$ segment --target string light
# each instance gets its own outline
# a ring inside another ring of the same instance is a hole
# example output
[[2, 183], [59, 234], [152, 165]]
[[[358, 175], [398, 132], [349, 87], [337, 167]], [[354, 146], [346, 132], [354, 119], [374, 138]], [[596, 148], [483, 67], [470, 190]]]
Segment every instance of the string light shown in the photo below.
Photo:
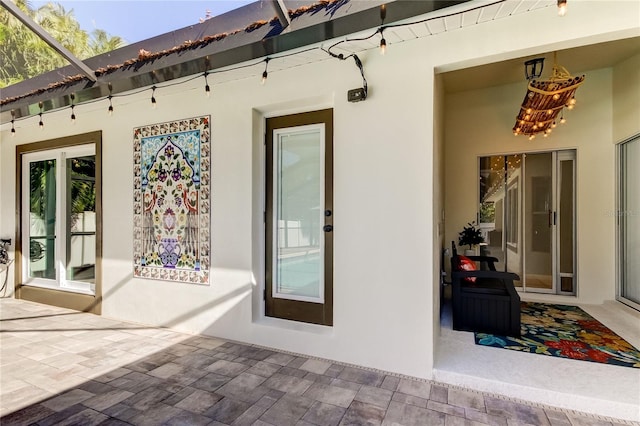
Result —
[[384, 23], [386, 16], [386, 5], [384, 4], [380, 6], [380, 10], [381, 26], [379, 30], [381, 36], [380, 45], [380, 53], [381, 55], [385, 55], [386, 51], [387, 43], [386, 45], [386, 40], [384, 37]]
[[112, 94], [112, 90], [113, 90], [111, 82], [109, 82], [108, 85], [109, 92], [108, 99], [109, 103], [108, 112], [109, 116], [112, 116], [114, 111], [113, 105], [112, 102], [113, 95]]
[[263, 73], [262, 72], [262, 77], [261, 84], [263, 85], [265, 84], [268, 77], [268, 64], [270, 59], [268, 57], [264, 59], [265, 65], [265, 69]]
[[40, 110], [39, 115], [39, 125], [40, 129], [42, 129], [44, 128], [44, 124], [42, 119], [43, 109], [43, 101], [39, 102], [39, 106]]
[[[420, 23], [424, 23], [436, 19], [440, 19], [459, 15], [459, 11], [450, 14], [421, 20], [412, 22], [382, 26], [370, 35], [361, 39], [352, 39], [346, 38], [327, 48], [321, 46], [315, 47], [311, 47], [302, 51], [278, 55], [273, 58], [266, 58], [260, 62], [265, 62], [265, 68], [262, 74], [262, 84], [264, 84], [268, 76], [268, 64], [271, 59], [276, 59], [303, 53], [314, 50], [321, 50], [333, 57], [342, 60], [346, 60], [353, 56], [356, 65], [359, 69], [363, 79], [364, 90], [366, 96], [367, 90], [367, 83], [365, 78], [363, 65], [359, 58], [354, 54], [345, 55], [332, 53], [331, 49], [342, 43], [356, 41], [369, 40], [378, 33], [382, 35], [381, 44], [381, 48], [386, 48], [386, 39], [384, 39], [383, 30], [392, 27], [403, 27]], [[228, 72], [250, 67], [257, 65], [259, 62], [240, 65], [217, 71], [206, 71], [203, 75], [199, 75], [194, 78], [205, 77], [205, 94], [210, 95], [211, 89], [207, 81], [208, 74]], [[114, 110], [112, 98], [122, 96], [129, 96], [129, 94], [117, 95], [113, 95], [112, 88], [112, 84], [108, 82], [109, 94], [103, 98], [95, 99], [88, 101], [87, 103], [99, 101], [103, 99], [107, 99], [109, 103], [108, 108], [108, 114], [111, 116]], [[158, 87], [154, 85], [152, 89], [151, 103], [153, 108], [157, 108], [157, 102], [155, 98], [155, 91]], [[39, 118], [39, 125], [42, 129], [44, 125], [42, 118], [43, 114], [43, 101], [39, 102], [40, 107]], [[380, 15], [383, 25], [386, 15], [386, 5], [380, 5]], [[179, 83], [173, 83], [162, 85], [162, 87], [171, 86], [194, 80], [192, 78]], [[469, 10], [470, 11], [480, 9], [487, 6], [483, 4]], [[496, 0], [494, 4], [501, 3], [506, 0]], [[72, 116], [73, 110], [75, 103], [72, 107]], [[21, 117], [18, 121], [25, 119]]]
[[567, 0], [557, 0], [558, 12], [559, 16], [563, 16], [566, 14], [567, 8]]
[[152, 108], [154, 108], [154, 110], [157, 106], [156, 97], [155, 99], [154, 93], [155, 95], [156, 85], [152, 86], [152, 93], [151, 100]]
[[205, 92], [207, 97], [210, 97], [210, 92], [211, 92], [207, 77], [208, 75], [208, 71], [206, 71], [204, 72], [205, 86]]
[[72, 93], [70, 96], [71, 100], [71, 120], [72, 124], [75, 124], [76, 118], [75, 112], [74, 109], [75, 107], [74, 102], [75, 98], [75, 94]]

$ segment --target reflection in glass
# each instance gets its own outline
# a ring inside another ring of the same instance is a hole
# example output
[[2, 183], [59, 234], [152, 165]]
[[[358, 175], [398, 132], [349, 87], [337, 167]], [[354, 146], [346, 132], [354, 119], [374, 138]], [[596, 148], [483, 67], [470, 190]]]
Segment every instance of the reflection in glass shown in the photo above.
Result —
[[[522, 164], [522, 154], [499, 156], [480, 157], [480, 186], [479, 227], [487, 245], [482, 248], [482, 254], [496, 257], [499, 262], [498, 267], [520, 275], [522, 262], [518, 245], [519, 237], [520, 194], [521, 188], [519, 184]], [[515, 281], [515, 286], [521, 286], [521, 282]]]
[[29, 258], [28, 273], [31, 278], [36, 278], [56, 279], [55, 251], [56, 235], [56, 160], [44, 160], [29, 163], [29, 189], [30, 193], [29, 204], [29, 228], [30, 239], [29, 244]]
[[298, 132], [279, 135], [274, 156], [277, 181], [276, 236], [276, 263], [275, 290], [279, 297], [290, 298], [306, 298], [317, 299], [323, 297], [323, 286], [321, 245], [323, 236], [321, 227], [323, 199], [322, 142], [321, 133], [319, 129]]
[[67, 280], [95, 283], [95, 267], [96, 227], [95, 204], [96, 199], [95, 180], [95, 156], [87, 156], [67, 159], [67, 203], [69, 207], [67, 215], [67, 248], [66, 269]]

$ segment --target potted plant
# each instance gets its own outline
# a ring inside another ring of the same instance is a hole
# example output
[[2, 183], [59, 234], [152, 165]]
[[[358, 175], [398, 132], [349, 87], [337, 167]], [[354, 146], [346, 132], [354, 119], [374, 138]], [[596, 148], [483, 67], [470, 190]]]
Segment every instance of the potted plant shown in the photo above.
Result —
[[475, 221], [474, 221], [467, 224], [459, 234], [458, 242], [459, 246], [469, 246], [468, 250], [465, 250], [465, 254], [469, 254], [474, 255], [475, 253], [474, 247], [479, 244], [484, 242], [484, 238], [481, 233], [481, 230], [475, 226]]

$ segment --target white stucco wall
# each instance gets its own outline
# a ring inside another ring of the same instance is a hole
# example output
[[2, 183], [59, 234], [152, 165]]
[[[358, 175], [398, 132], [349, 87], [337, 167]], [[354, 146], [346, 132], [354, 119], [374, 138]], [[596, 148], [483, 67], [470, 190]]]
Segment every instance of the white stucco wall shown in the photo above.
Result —
[[[438, 275], [437, 230], [438, 166], [439, 146], [434, 147], [434, 135], [444, 135], [445, 182], [470, 182], [458, 186], [460, 206], [451, 203], [451, 194], [445, 186], [446, 242], [460, 223], [457, 217], [476, 197], [465, 193], [475, 182], [475, 157], [482, 152], [503, 152], [506, 139], [487, 134], [505, 129], [512, 152], [520, 149], [509, 131], [523, 89], [520, 85], [468, 95], [447, 96], [443, 122], [432, 123], [442, 99], [434, 99], [434, 69], [445, 70], [539, 51], [614, 38], [634, 31], [637, 24], [630, 15], [638, 10], [636, 2], [623, 2], [612, 20], [593, 25], [595, 17], [604, 16], [605, 2], [578, 2], [563, 22], [551, 8], [391, 46], [383, 58], [375, 49], [361, 54], [370, 88], [370, 98], [356, 105], [346, 102], [346, 90], [361, 86], [360, 75], [352, 62], [330, 60], [270, 73], [266, 86], [259, 85], [262, 68], [257, 66], [255, 77], [218, 85], [211, 75], [212, 99], [204, 97], [202, 80], [157, 90], [158, 109], [150, 108], [150, 91], [114, 101], [114, 117], [106, 116], [107, 101], [76, 107], [77, 123], [71, 127], [68, 110], [44, 115], [45, 130], [38, 129], [37, 118], [18, 122], [16, 138], [8, 138], [10, 126], [2, 125], [0, 149], [0, 236], [15, 233], [15, 145], [93, 131], [103, 130], [103, 312], [105, 316], [208, 334], [426, 378], [432, 376], [434, 336], [438, 329], [437, 298]], [[263, 164], [262, 141], [264, 117], [334, 107], [334, 326], [329, 328], [263, 318], [261, 290], [263, 278]], [[132, 278], [133, 190], [132, 129], [139, 126], [207, 114], [212, 116], [212, 285], [198, 286]], [[587, 82], [579, 92], [579, 104], [568, 124], [566, 133], [550, 140], [570, 147], [593, 143], [593, 149], [579, 151], [579, 185], [603, 195], [600, 202], [613, 206], [613, 147], [611, 143], [611, 70], [589, 73]], [[586, 192], [580, 194], [580, 232], [596, 243], [581, 249], [580, 265], [599, 264], [590, 285], [580, 283], [583, 300], [613, 298], [613, 288], [596, 288], [595, 280], [613, 277], [613, 222], [601, 209], [591, 210], [592, 202]], [[450, 123], [472, 109], [480, 110], [480, 117], [490, 123], [487, 129]], [[602, 174], [589, 175], [588, 164], [602, 164]], [[451, 149], [474, 143], [470, 153]], [[581, 128], [585, 123], [602, 122], [602, 126]], [[535, 38], [522, 28], [535, 26]], [[602, 120], [603, 107], [610, 117]], [[490, 99], [492, 108], [482, 108]]]

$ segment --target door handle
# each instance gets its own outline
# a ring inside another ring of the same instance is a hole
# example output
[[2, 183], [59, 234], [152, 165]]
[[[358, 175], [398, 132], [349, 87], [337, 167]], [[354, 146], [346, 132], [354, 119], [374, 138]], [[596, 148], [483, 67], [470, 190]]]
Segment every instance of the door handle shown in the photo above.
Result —
[[324, 225], [323, 229], [325, 233], [326, 232], [332, 232], [333, 230], [333, 226], [331, 225]]

